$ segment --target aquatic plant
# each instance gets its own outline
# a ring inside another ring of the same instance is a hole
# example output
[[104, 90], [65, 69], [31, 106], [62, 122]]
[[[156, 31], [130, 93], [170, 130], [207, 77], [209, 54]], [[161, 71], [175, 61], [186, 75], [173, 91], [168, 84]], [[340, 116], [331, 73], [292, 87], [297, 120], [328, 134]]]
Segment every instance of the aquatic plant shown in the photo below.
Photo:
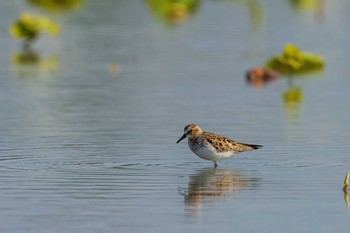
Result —
[[24, 46], [29, 46], [33, 41], [39, 37], [40, 33], [47, 32], [49, 35], [56, 36], [60, 33], [60, 29], [59, 25], [55, 23], [48, 18], [47, 17], [39, 16], [27, 13], [23, 13], [10, 27], [10, 34], [15, 38], [24, 41]]
[[55, 12], [59, 12], [71, 10], [78, 7], [82, 5], [83, 0], [27, 0], [27, 2], [33, 5], [48, 11]]
[[325, 60], [319, 55], [307, 52], [303, 52], [302, 50], [295, 46], [291, 44], [286, 44], [283, 51], [281, 55], [272, 57], [273, 58], [268, 59], [266, 63], [266, 67], [277, 71], [284, 75], [291, 76], [306, 74], [323, 70], [325, 65]]
[[160, 20], [167, 23], [172, 24], [180, 24], [186, 21], [190, 15], [194, 13], [197, 9], [199, 6], [201, 1], [199, 0], [147, 0], [146, 2], [149, 6], [152, 11], [153, 14]]
[[349, 170], [346, 174], [346, 176], [344, 180], [343, 193], [344, 191], [344, 198], [348, 211], [349, 212], [350, 212], [349, 199], [348, 195], [349, 187]]
[[345, 191], [346, 189], [346, 192], [349, 188], [349, 170], [346, 174], [346, 176], [344, 182], [343, 190]]
[[293, 8], [301, 12], [313, 11], [314, 10], [323, 5], [323, 0], [290, 0], [288, 1]]

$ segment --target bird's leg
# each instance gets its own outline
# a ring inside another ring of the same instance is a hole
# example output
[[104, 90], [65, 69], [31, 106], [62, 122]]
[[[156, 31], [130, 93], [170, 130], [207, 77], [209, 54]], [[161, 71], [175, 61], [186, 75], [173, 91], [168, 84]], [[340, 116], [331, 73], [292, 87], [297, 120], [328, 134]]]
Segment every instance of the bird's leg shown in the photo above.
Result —
[[216, 161], [212, 161], [214, 162], [214, 168], [217, 168], [218, 166], [217, 162]]

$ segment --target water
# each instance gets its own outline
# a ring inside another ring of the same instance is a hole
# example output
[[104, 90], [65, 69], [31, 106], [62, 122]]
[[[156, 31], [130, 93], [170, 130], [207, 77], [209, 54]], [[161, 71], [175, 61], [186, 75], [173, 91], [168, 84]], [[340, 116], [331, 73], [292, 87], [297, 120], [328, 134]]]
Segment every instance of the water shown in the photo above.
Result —
[[[240, 232], [338, 232], [349, 229], [349, 215], [342, 190], [343, 180], [350, 163], [349, 88], [348, 66], [349, 56], [347, 49], [350, 36], [347, 27], [350, 5], [349, 1], [326, 1], [315, 8], [294, 8], [291, 1], [199, 1], [196, 10], [178, 25], [168, 24], [153, 8], [150, 1], [88, 1], [80, 8], [62, 14], [48, 13], [19, 1], [0, 2], [2, 40], [0, 99], [1, 103], [0, 122], [0, 196], [0, 232], [225, 232], [234, 230]], [[247, 85], [244, 76], [247, 69], [264, 64], [265, 59], [280, 52], [287, 41], [309, 51], [318, 53], [326, 57], [327, 67], [323, 73], [293, 80], [293, 85], [302, 88], [303, 101], [299, 103], [285, 104], [281, 95], [290, 88], [285, 77], [260, 89]], [[198, 158], [188, 148], [186, 143], [175, 143], [182, 134], [185, 125], [192, 122], [200, 124], [204, 130], [215, 132], [241, 141], [265, 145], [263, 149], [245, 153], [221, 162], [218, 169], [212, 169], [212, 163]], [[11, 61], [14, 54], [22, 52], [19, 43], [6, 34], [7, 27], [23, 10], [48, 15], [62, 25], [62, 35], [57, 38], [43, 37], [33, 45], [42, 60], [36, 65], [28, 66]], [[120, 67], [120, 72], [113, 72], [114, 63]]]

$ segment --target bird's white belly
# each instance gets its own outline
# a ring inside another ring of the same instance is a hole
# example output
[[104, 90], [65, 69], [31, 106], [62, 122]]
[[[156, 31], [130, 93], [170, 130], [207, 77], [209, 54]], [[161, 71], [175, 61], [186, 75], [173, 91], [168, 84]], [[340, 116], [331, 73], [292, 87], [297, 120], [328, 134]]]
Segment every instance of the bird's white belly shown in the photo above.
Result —
[[223, 152], [217, 153], [214, 147], [200, 147], [198, 148], [191, 148], [192, 151], [198, 156], [203, 159], [215, 161], [217, 161], [231, 157], [234, 153], [235, 152]]

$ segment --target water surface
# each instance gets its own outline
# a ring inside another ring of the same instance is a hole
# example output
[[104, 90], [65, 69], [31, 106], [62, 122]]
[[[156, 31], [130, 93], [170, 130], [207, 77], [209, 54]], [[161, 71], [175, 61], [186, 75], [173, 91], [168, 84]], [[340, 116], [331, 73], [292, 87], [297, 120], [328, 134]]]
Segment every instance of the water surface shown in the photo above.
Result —
[[[169, 21], [159, 15], [149, 1], [86, 1], [80, 8], [60, 14], [48, 12], [19, 1], [0, 2], [1, 28], [5, 33], [9, 24], [23, 11], [37, 12], [51, 17], [62, 25], [62, 34], [59, 38], [42, 37], [32, 47], [41, 57], [42, 64], [29, 66], [11, 61], [14, 54], [22, 52], [20, 43], [2, 33], [0, 64], [1, 75], [0, 96], [0, 194], [1, 232], [226, 232], [340, 232], [349, 229], [349, 215], [342, 191], [342, 182], [349, 167], [350, 105], [348, 65], [349, 55], [347, 51], [350, 35], [346, 29], [349, 18], [350, 3], [346, 1], [323, 1], [324, 5], [300, 8], [289, 1], [198, 1], [196, 8], [181, 21]], [[303, 101], [294, 103], [284, 103], [283, 94], [292, 87], [285, 77], [259, 89], [246, 84], [244, 74], [250, 67], [263, 65], [266, 59], [280, 52], [286, 42], [295, 44], [305, 50], [315, 52], [325, 57], [328, 65], [323, 72], [310, 77], [295, 77], [292, 84], [302, 89]], [[213, 170], [212, 163], [198, 158], [188, 148], [186, 142], [175, 144], [187, 123], [199, 123], [204, 130], [215, 132], [243, 142], [263, 144], [263, 149], [239, 154], [234, 158], [220, 162], [219, 168]], [[110, 66], [117, 63], [120, 72], [111, 72]]]

